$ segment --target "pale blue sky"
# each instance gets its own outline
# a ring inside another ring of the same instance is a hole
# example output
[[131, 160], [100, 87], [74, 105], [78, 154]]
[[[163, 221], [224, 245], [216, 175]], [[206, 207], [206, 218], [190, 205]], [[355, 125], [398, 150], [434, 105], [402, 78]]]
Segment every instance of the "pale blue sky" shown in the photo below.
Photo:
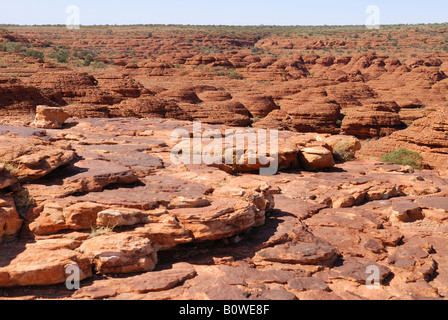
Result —
[[202, 0], [166, 0], [162, 1], [144, 0], [37, 0], [16, 0], [12, 1], [0, 0], [0, 24], [65, 24], [67, 18], [66, 9], [68, 5], [77, 5], [80, 9], [80, 25], [105, 24], [171, 24], [214, 25], [341, 25], [363, 25], [367, 19], [366, 8], [370, 5], [377, 5], [380, 9], [380, 24], [394, 24], [437, 23], [448, 22], [448, 0], [428, 0], [424, 1], [408, 0], [267, 0], [228, 0], [224, 1]]

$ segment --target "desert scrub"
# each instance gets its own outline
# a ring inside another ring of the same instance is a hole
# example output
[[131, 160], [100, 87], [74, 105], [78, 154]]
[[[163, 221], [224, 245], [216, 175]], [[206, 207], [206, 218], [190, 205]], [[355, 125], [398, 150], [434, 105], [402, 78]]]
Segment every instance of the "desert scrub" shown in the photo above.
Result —
[[16, 176], [19, 172], [19, 169], [20, 163], [16, 162], [9, 162], [4, 160], [0, 160], [0, 164], [1, 162], [3, 165], [3, 169]]
[[21, 218], [25, 218], [28, 212], [32, 207], [36, 206], [36, 203], [34, 199], [29, 193], [27, 189], [22, 189], [13, 193], [14, 202], [18, 213]]
[[53, 48], [54, 51], [49, 55], [50, 58], [55, 59], [56, 59], [58, 63], [66, 63], [68, 60], [70, 54], [68, 50], [67, 49]]
[[382, 162], [391, 163], [401, 165], [411, 166], [413, 168], [421, 171], [421, 167], [420, 163], [423, 159], [419, 153], [411, 151], [404, 149], [398, 149], [400, 150], [393, 151], [390, 153], [384, 155], [381, 159]]
[[29, 57], [33, 57], [37, 59], [42, 59], [43, 61], [45, 54], [44, 56], [44, 52], [42, 51], [31, 49], [27, 49], [24, 53], [25, 56]]
[[91, 232], [88, 238], [92, 238], [97, 237], [102, 235], [106, 235], [112, 233], [116, 226], [92, 226], [91, 228]]
[[222, 77], [226, 77], [230, 79], [239, 80], [243, 79], [243, 75], [234, 69], [227, 69], [222, 67], [218, 67], [213, 69], [214, 73]]

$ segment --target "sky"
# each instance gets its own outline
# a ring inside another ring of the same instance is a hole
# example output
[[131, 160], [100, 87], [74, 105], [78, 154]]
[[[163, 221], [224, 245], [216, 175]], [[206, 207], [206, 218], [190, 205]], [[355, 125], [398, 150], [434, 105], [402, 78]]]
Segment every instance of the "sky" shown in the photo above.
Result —
[[74, 5], [79, 9], [79, 21], [81, 25], [128, 24], [179, 24], [204, 25], [364, 25], [372, 12], [367, 13], [366, 9], [372, 5], [379, 9], [379, 24], [403, 24], [436, 23], [448, 22], [448, 0], [442, 0], [305, 0], [228, 0], [224, 1], [202, 0], [91, 0], [0, 0], [0, 24], [40, 25], [45, 24], [66, 24], [67, 20], [73, 13], [66, 11], [69, 6]]

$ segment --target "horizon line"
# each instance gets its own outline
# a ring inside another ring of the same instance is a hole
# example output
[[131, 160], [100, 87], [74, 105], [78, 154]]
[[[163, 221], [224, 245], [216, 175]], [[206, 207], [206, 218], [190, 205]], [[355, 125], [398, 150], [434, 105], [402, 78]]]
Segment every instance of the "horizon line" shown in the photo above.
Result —
[[[172, 26], [193, 27], [365, 27], [365, 24], [329, 25], [277, 25], [273, 24], [241, 25], [236, 25], [231, 24], [227, 25], [223, 24], [177, 24], [173, 23], [157, 24], [150, 24], [136, 23], [134, 24], [80, 24], [79, 27], [100, 27], [104, 26], [111, 27], [139, 26], [164, 26], [168, 27]], [[66, 24], [0, 24], [0, 27], [66, 27]], [[417, 23], [400, 23], [384, 24], [380, 24], [380, 26], [411, 26], [434, 25], [441, 25], [448, 24], [448, 20], [447, 22], [439, 22]]]

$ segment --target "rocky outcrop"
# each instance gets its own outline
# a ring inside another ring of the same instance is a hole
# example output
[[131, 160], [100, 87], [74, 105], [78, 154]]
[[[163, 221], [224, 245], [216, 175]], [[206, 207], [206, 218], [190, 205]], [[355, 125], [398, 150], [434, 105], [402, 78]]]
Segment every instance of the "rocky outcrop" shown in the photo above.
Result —
[[368, 137], [372, 138], [390, 135], [395, 131], [403, 128], [403, 124], [398, 114], [390, 112], [380, 111], [351, 111], [342, 121], [341, 130], [346, 134], [361, 137]]
[[337, 122], [340, 118], [340, 106], [333, 101], [329, 101], [325, 100], [321, 101], [316, 101], [303, 104], [298, 104], [296, 107], [288, 108], [288, 113], [292, 120], [292, 124], [295, 131], [302, 132], [334, 133], [338, 132]]
[[34, 122], [31, 124], [37, 128], [52, 129], [57, 129], [62, 128], [63, 124], [70, 116], [60, 107], [51, 107], [40, 105], [36, 107], [36, 114]]
[[[436, 295], [433, 280], [436, 260], [442, 266], [444, 250], [437, 235], [428, 239], [438, 252], [430, 251], [428, 245], [420, 244], [422, 227], [414, 221], [445, 221], [446, 204], [442, 200], [448, 189], [445, 180], [430, 172], [413, 172], [403, 167], [362, 160], [335, 164], [334, 151], [339, 148], [347, 152], [358, 152], [360, 142], [353, 137], [311, 133], [279, 132], [278, 145], [279, 170], [276, 175], [263, 176], [243, 174], [261, 168], [244, 162], [232, 167], [232, 173], [210, 164], [174, 163], [170, 153], [176, 142], [171, 140], [172, 130], [182, 128], [193, 138], [192, 123], [162, 119], [91, 119], [74, 122], [60, 130], [41, 131], [29, 128], [3, 127], [4, 137], [18, 144], [34, 141], [33, 147], [13, 155], [12, 160], [25, 156], [39, 158], [39, 148], [50, 154], [47, 148], [58, 149], [70, 141], [69, 151], [77, 154], [67, 164], [46, 158], [54, 170], [26, 171], [22, 161], [11, 173], [3, 172], [3, 188], [16, 189], [17, 182], [12, 173], [25, 180], [29, 202], [27, 210], [15, 199], [3, 192], [2, 240], [17, 239], [0, 244], [0, 290], [20, 290], [21, 286], [64, 285], [72, 268], [78, 269], [82, 286], [71, 297], [93, 299], [142, 299], [179, 298], [188, 299], [261, 298], [298, 299], [322, 295], [338, 299], [347, 298], [347, 286], [360, 297], [371, 298], [371, 291], [365, 289], [367, 266], [377, 266], [380, 271], [380, 296], [399, 297], [410, 288], [406, 283], [415, 283], [421, 296]], [[245, 132], [229, 128], [203, 124], [202, 130], [229, 130], [236, 136]], [[411, 279], [415, 282], [392, 281], [386, 286], [382, 286], [392, 273], [398, 279]], [[92, 275], [127, 274], [126, 278], [96, 278]], [[9, 144], [2, 147], [6, 154], [13, 154]], [[410, 252], [418, 252], [409, 262], [405, 258]], [[215, 284], [219, 276], [219, 289]]]
[[232, 100], [227, 101], [205, 102], [199, 105], [185, 104], [179, 104], [180, 108], [193, 119], [208, 124], [222, 124], [232, 126], [237, 126], [244, 127], [250, 125], [252, 122], [248, 110], [240, 102]]
[[190, 116], [184, 111], [172, 100], [166, 100], [159, 98], [150, 96], [148, 97], [144, 97], [133, 99], [128, 99], [123, 101], [115, 108], [110, 108], [110, 114], [116, 117], [126, 117], [149, 118], [168, 118], [182, 120], [192, 120], [192, 117]]
[[376, 141], [372, 141], [365, 145], [360, 152], [360, 156], [367, 157], [381, 158], [385, 154], [400, 149], [405, 149], [417, 152], [422, 156], [424, 165], [434, 168], [447, 170], [446, 159], [446, 151], [448, 147], [446, 140], [446, 133], [448, 129], [447, 122], [447, 113], [445, 109], [441, 109], [436, 111], [429, 113], [427, 117], [415, 121], [411, 126], [404, 130], [398, 131], [389, 136]]
[[271, 97], [264, 94], [253, 92], [245, 92], [234, 95], [234, 99], [242, 103], [247, 110], [251, 113], [252, 117], [257, 118], [263, 118], [269, 114], [270, 112], [279, 108], [275, 103]]
[[14, 198], [11, 194], [2, 190], [0, 193], [1, 204], [0, 209], [0, 243], [7, 241], [12, 240], [19, 234], [23, 221], [18, 212], [16, 206]]
[[53, 102], [47, 98], [37, 89], [24, 83], [20, 79], [16, 79], [1, 77], [0, 80], [0, 113], [2, 116], [7, 115], [11, 116], [14, 115], [26, 115], [35, 111], [35, 106], [41, 104], [46, 104], [53, 105]]
[[193, 88], [188, 86], [186, 87], [174, 87], [162, 92], [157, 95], [160, 97], [174, 99], [175, 101], [180, 102], [194, 104], [200, 103], [203, 100], [200, 100]]
[[[331, 36], [318, 32], [302, 35], [273, 32], [216, 32], [207, 28], [188, 28], [188, 34], [176, 27], [136, 28], [84, 29], [82, 38], [77, 39], [64, 28], [7, 27], [10, 31], [0, 30], [0, 72], [0, 275], [0, 297], [7, 298], [47, 299], [52, 298], [79, 299], [283, 300], [356, 299], [388, 300], [409, 299], [445, 299], [448, 294], [448, 264], [446, 244], [448, 178], [445, 109], [448, 91], [447, 66], [444, 50], [434, 54], [445, 40], [441, 27], [419, 26], [419, 31], [391, 29], [389, 34], [334, 29]], [[32, 123], [37, 106], [61, 107], [70, 117], [59, 130], [33, 128]], [[404, 148], [418, 152], [422, 157], [420, 168], [379, 162], [384, 153]], [[280, 129], [277, 141], [260, 139], [260, 145], [250, 145], [250, 134], [263, 136], [265, 129]], [[81, 289], [72, 291], [64, 285], [73, 270], [78, 270]], [[56, 53], [69, 53], [67, 62], [59, 62]], [[424, 41], [431, 52], [415, 51]], [[244, 142], [238, 146], [225, 139], [224, 135]], [[375, 275], [378, 286], [371, 290], [370, 278]], [[23, 55], [38, 54], [43, 51], [45, 60]], [[88, 65], [87, 52], [95, 59]], [[191, 161], [176, 161], [175, 155]]]
[[310, 102], [303, 102], [294, 99], [292, 100], [286, 100], [281, 103], [281, 109], [272, 111], [268, 116], [255, 123], [254, 126], [258, 128], [268, 128], [293, 131], [302, 132], [330, 133], [333, 134], [339, 132], [338, 120], [340, 120], [341, 114], [341, 109], [339, 105], [333, 101], [326, 99], [320, 99]]

